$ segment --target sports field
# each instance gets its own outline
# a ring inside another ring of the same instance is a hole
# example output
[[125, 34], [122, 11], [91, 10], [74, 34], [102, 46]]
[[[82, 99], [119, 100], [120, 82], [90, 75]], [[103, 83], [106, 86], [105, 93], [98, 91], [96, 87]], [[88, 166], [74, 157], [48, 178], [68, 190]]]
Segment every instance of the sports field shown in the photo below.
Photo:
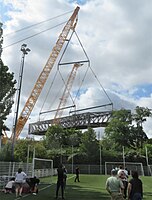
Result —
[[[95, 200], [99, 199], [104, 200], [110, 200], [109, 195], [108, 195], [106, 190], [105, 189], [105, 184], [106, 178], [109, 176], [97, 175], [80, 175], [80, 182], [74, 182], [74, 175], [68, 175], [67, 184], [65, 191], [65, 199], [68, 200]], [[53, 183], [50, 187], [50, 185], [40, 185], [39, 188], [39, 192], [37, 196], [33, 196], [32, 194], [23, 194], [22, 200], [23, 199], [28, 200], [51, 200], [55, 199], [56, 177], [53, 177]], [[144, 191], [144, 200], [152, 200], [152, 177], [141, 177], [142, 181], [143, 181]], [[22, 198], [15, 198], [15, 194], [5, 194], [1, 192], [0, 195], [0, 200], [9, 200], [20, 199]]]

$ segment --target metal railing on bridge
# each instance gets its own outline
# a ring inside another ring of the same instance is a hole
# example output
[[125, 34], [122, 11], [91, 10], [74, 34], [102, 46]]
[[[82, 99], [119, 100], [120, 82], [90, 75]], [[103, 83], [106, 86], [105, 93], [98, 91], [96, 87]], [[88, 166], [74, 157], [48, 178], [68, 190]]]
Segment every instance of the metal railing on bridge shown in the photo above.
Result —
[[[105, 111], [103, 112], [89, 112], [78, 114], [73, 114], [73, 115], [60, 118], [60, 122], [59, 124], [64, 128], [71, 128], [82, 129], [86, 129], [89, 127], [95, 128], [100, 127], [106, 127], [111, 117], [112, 113], [112, 111]], [[53, 119], [49, 120], [41, 121], [37, 121], [39, 122], [29, 124], [29, 128], [28, 132], [29, 134], [38, 135], [44, 135], [49, 127], [53, 125]]]

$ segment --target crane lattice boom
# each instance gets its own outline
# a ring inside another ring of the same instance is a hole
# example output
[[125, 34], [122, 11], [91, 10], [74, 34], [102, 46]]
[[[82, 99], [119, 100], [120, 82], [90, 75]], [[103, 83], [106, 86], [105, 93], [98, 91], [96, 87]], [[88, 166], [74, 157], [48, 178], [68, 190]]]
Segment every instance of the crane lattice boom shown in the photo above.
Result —
[[70, 30], [74, 30], [77, 22], [77, 15], [80, 8], [78, 6], [74, 11], [72, 15], [64, 27], [54, 47], [53, 48], [51, 53], [46, 63], [46, 64], [38, 78], [32, 91], [18, 119], [16, 127], [16, 131], [12, 134], [11, 138], [14, 137], [14, 134], [15, 134], [15, 139], [17, 139], [21, 132], [30, 115], [39, 96], [48, 77], [50, 72], [51, 71], [58, 56], [65, 42], [70, 31]]
[[54, 124], [58, 124], [60, 120], [61, 115], [62, 117], [63, 109], [60, 108], [63, 108], [66, 104], [67, 100], [70, 94], [70, 91], [72, 87], [73, 82], [75, 78], [77, 70], [81, 65], [80, 63], [75, 63], [73, 66], [73, 67], [67, 82], [62, 96], [58, 107], [57, 110], [57, 111], [54, 118]]

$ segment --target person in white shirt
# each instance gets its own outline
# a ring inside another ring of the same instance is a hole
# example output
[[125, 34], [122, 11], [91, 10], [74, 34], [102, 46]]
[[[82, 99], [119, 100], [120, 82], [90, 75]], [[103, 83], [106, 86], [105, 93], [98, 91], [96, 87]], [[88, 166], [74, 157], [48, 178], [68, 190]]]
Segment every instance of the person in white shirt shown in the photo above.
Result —
[[128, 198], [127, 197], [127, 193], [128, 183], [128, 171], [126, 170], [121, 166], [120, 167], [117, 174], [120, 179], [123, 183], [124, 187], [124, 199]]
[[4, 192], [7, 193], [12, 193], [13, 192], [15, 187], [14, 188], [15, 178], [11, 178], [11, 180], [6, 184]]
[[22, 196], [23, 184], [25, 183], [27, 175], [23, 172], [21, 168], [19, 168], [18, 171], [15, 176], [15, 182], [16, 192], [16, 196], [17, 198], [19, 194], [20, 198]]

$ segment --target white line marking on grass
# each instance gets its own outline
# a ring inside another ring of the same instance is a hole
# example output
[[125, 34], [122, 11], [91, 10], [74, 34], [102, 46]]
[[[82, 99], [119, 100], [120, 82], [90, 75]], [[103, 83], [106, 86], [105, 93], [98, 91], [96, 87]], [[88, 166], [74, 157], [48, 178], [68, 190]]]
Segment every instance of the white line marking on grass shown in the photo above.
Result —
[[69, 177], [66, 179], [70, 179], [75, 177], [75, 175], [73, 175]]
[[[33, 194], [31, 193], [25, 195], [24, 196], [15, 198], [15, 200], [19, 200], [19, 199], [27, 197]], [[52, 184], [45, 187], [38, 190], [40, 191], [43, 191], [44, 189], [48, 189], [47, 188], [52, 186], [53, 185], [55, 184]]]
[[[43, 188], [39, 189], [39, 192], [44, 190], [50, 187], [55, 184], [57, 183], [53, 183]], [[19, 200], [19, 199], [27, 197], [33, 194], [31, 193], [25, 195], [24, 196], [15, 198], [15, 200]], [[75, 177], [73, 174], [72, 176], [71, 176], [67, 178], [68, 180]]]

